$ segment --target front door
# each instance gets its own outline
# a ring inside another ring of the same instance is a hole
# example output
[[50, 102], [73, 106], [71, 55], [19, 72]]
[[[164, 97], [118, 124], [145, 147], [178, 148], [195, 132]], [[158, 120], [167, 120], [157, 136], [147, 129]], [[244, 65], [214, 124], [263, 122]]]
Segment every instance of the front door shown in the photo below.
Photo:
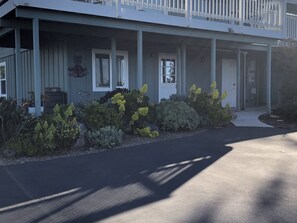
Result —
[[237, 83], [237, 69], [236, 60], [232, 59], [223, 59], [222, 62], [222, 92], [226, 91], [227, 93], [227, 97], [223, 100], [222, 104], [224, 107], [227, 103], [231, 107], [236, 107]]
[[159, 101], [163, 98], [168, 99], [170, 95], [175, 94], [177, 93], [177, 89], [176, 85], [177, 81], [176, 77], [176, 55], [174, 54], [160, 54], [159, 57]]

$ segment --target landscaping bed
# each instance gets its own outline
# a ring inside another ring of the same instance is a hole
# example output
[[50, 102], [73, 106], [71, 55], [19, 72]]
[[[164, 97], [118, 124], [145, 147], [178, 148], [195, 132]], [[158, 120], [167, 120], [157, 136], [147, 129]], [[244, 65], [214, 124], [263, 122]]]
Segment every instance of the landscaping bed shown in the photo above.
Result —
[[30, 160], [41, 160], [90, 153], [105, 150], [126, 147], [163, 140], [168, 140], [193, 135], [212, 127], [227, 127], [234, 116], [233, 111], [227, 106], [222, 106], [222, 101], [227, 96], [225, 92], [220, 94], [214, 81], [211, 86], [209, 92], [201, 92], [201, 88], [192, 85], [187, 96], [172, 95], [167, 99], [155, 104], [150, 102], [146, 94], [148, 89], [146, 83], [140, 90], [117, 89], [107, 93], [102, 97], [84, 104], [56, 105], [51, 113], [38, 116], [31, 115], [25, 106], [17, 105], [17, 100], [0, 98], [0, 164], [21, 163]]
[[[67, 151], [64, 150], [53, 155], [38, 156], [30, 157], [16, 157], [13, 155], [10, 157], [3, 154], [3, 150], [0, 154], [0, 166], [7, 165], [11, 165], [24, 163], [34, 161], [42, 161], [46, 160], [62, 158], [75, 156], [101, 152], [109, 150], [105, 148], [96, 149], [91, 146], [88, 146], [84, 148], [78, 148]], [[125, 135], [125, 139], [122, 144], [114, 147], [113, 149], [118, 149], [135, 146], [145, 144], [175, 139], [186, 137], [202, 133], [208, 130], [208, 128], [202, 128], [197, 130], [189, 132], [181, 132], [175, 133], [165, 132], [161, 132], [159, 137], [153, 138], [141, 137], [133, 135]], [[231, 124], [229, 127], [233, 127]]]
[[272, 113], [271, 115], [265, 114], [259, 116], [259, 120], [264, 123], [274, 127], [276, 128], [280, 128], [289, 129], [296, 128], [297, 130], [297, 122], [291, 122], [287, 121], [283, 118], [278, 115], [276, 115]]

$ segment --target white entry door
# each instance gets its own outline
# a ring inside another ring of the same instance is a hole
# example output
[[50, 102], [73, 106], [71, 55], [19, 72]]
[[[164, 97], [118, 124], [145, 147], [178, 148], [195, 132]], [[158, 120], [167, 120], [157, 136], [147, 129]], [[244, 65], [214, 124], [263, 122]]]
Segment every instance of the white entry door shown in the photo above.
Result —
[[222, 92], [226, 91], [227, 93], [227, 97], [223, 100], [222, 104], [224, 107], [227, 103], [231, 107], [236, 107], [237, 85], [237, 67], [236, 60], [232, 59], [223, 59], [222, 62]]
[[176, 65], [176, 55], [172, 54], [160, 54], [159, 57], [159, 101], [163, 98], [168, 99], [170, 95], [175, 94], [177, 93], [177, 89], [176, 82], [177, 84]]

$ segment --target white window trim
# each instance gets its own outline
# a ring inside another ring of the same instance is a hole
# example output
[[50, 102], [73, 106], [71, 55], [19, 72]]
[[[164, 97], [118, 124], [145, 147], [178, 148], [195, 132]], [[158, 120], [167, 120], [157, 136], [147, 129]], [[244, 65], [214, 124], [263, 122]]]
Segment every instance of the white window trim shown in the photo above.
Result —
[[124, 86], [117, 86], [117, 88], [127, 88], [128, 90], [129, 86], [129, 67], [128, 69], [129, 61], [128, 52], [126, 51], [117, 51], [116, 55], [119, 56], [123, 56], [125, 60], [124, 69], [124, 75], [123, 77], [125, 82]]
[[[113, 84], [112, 78], [113, 80], [112, 73], [112, 61], [111, 50], [96, 49], [92, 49], [92, 87], [94, 92], [102, 92], [111, 91], [112, 89], [112, 82]], [[97, 87], [96, 84], [96, 67], [95, 62], [96, 54], [104, 54], [109, 55], [110, 67], [110, 78], [109, 76], [110, 82], [110, 86], [108, 87]], [[129, 61], [128, 52], [126, 51], [117, 51], [116, 54], [116, 56], [123, 56], [125, 60], [124, 69], [124, 75], [123, 77], [125, 81], [124, 86], [117, 86], [117, 88], [129, 88], [129, 72], [128, 67]]]
[[[6, 62], [2, 62], [1, 61], [0, 66], [4, 66], [5, 74], [5, 79], [1, 79], [1, 75], [0, 78], [0, 97], [4, 97], [7, 98], [7, 73], [6, 66]], [[1, 81], [4, 80], [5, 80], [5, 84], [6, 94], [2, 94], [1, 91], [2, 93], [1, 85]]]
[[[160, 53], [159, 56], [159, 60], [158, 64], [159, 70], [159, 83], [164, 84], [177, 84], [178, 79], [177, 78], [177, 56], [176, 54], [164, 53]], [[161, 68], [160, 61], [163, 59], [174, 59], [175, 61], [175, 83], [163, 83], [162, 80], [161, 72]]]
[[[105, 91], [110, 91], [112, 88], [112, 69], [111, 58], [111, 54], [110, 50], [93, 49], [92, 52], [92, 81], [93, 91], [98, 91], [96, 92]], [[109, 76], [110, 80], [109, 87], [97, 87], [96, 84], [96, 66], [95, 61], [97, 52], [99, 54], [105, 54], [109, 55], [110, 67], [110, 74]]]

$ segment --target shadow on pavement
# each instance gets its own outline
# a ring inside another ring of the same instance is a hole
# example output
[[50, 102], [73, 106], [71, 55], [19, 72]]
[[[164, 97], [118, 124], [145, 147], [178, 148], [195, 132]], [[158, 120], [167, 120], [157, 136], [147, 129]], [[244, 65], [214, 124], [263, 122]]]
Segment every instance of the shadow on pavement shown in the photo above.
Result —
[[[203, 133], [180, 139], [176, 139], [164, 142], [159, 142], [117, 150], [113, 150], [100, 153], [38, 162], [32, 162], [19, 165], [0, 167], [1, 182], [0, 187], [0, 222], [35, 222], [48, 221], [63, 222], [91, 222], [101, 220], [120, 213], [170, 197], [172, 193], [196, 175], [232, 150], [227, 144], [232, 142], [289, 133], [288, 131], [276, 129], [236, 128], [229, 128], [225, 129], [211, 129]], [[258, 205], [265, 205], [265, 199]], [[204, 216], [208, 220], [212, 216]]]

